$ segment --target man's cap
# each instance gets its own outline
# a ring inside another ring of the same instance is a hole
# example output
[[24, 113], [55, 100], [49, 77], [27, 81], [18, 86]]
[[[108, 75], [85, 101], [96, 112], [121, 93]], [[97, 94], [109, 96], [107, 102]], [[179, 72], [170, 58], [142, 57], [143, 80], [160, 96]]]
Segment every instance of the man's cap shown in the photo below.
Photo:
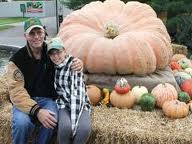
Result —
[[64, 49], [64, 45], [62, 41], [59, 37], [54, 37], [56, 38], [52, 38], [47, 44], [47, 48], [48, 46], [47, 51], [48, 52], [51, 50], [55, 49], [60, 50]]
[[30, 31], [34, 28], [39, 28], [44, 30], [44, 28], [40, 20], [41, 19], [35, 18], [31, 18], [27, 20], [26, 20], [24, 24], [24, 29], [25, 33], [30, 33]]

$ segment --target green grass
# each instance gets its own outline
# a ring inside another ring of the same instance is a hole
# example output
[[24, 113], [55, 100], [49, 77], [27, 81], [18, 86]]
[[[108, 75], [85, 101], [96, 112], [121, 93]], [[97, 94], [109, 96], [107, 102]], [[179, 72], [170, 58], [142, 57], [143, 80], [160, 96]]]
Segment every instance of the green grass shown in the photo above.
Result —
[[10, 29], [8, 28], [13, 28], [15, 26], [7, 25], [3, 25], [1, 26], [0, 24], [0, 31], [3, 30]]
[[21, 17], [9, 17], [7, 18], [0, 18], [0, 25], [10, 24], [24, 21], [29, 18], [23, 17], [25, 18]]

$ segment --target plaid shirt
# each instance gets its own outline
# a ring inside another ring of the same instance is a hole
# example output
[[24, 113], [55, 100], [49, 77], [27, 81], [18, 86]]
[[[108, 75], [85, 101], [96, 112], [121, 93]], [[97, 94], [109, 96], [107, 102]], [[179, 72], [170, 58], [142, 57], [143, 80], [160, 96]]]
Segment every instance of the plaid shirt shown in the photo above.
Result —
[[88, 96], [87, 95], [86, 88], [83, 79], [83, 72], [79, 72], [71, 70], [71, 66], [73, 58], [72, 56], [68, 55], [67, 55], [63, 63], [62, 63], [57, 66], [56, 67], [55, 76], [55, 80], [54, 85], [59, 97], [56, 101], [59, 109], [66, 108], [67, 108], [70, 110], [71, 114], [71, 120], [73, 136], [75, 135], [78, 124], [79, 119], [82, 113], [83, 109], [88, 110], [90, 113], [91, 109], [91, 108]]

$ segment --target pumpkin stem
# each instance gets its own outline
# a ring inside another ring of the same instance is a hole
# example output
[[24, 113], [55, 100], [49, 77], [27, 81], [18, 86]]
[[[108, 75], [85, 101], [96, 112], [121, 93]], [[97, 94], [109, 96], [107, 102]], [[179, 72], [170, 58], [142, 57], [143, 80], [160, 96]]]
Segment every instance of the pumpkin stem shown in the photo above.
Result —
[[106, 24], [105, 23], [104, 30], [104, 36], [108, 38], [112, 39], [119, 35], [119, 31], [118, 30], [117, 25], [116, 25], [111, 22], [110, 22]]

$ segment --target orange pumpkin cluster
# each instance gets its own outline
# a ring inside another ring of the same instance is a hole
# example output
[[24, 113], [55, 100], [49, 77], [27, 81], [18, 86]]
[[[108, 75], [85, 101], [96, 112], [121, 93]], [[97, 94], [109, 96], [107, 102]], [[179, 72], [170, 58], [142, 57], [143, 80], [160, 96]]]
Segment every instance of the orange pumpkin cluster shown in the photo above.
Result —
[[173, 55], [173, 56], [169, 65], [171, 69], [172, 69], [176, 80], [182, 91], [187, 92], [191, 98], [192, 96], [192, 61], [185, 56], [186, 55], [180, 54], [177, 54]]
[[[192, 100], [188, 105], [184, 102], [189, 102], [188, 98], [187, 101], [182, 101], [182, 99], [186, 99], [182, 96], [187, 94], [183, 93], [179, 95], [181, 96], [178, 99], [178, 94], [174, 86], [168, 83], [161, 83], [156, 86], [152, 89], [151, 93], [149, 94], [147, 88], [143, 86], [135, 86], [131, 89], [130, 85], [125, 78], [118, 79], [111, 93], [109, 89], [105, 88], [103, 88], [102, 92], [97, 86], [93, 85], [87, 85], [88, 95], [92, 105], [95, 106], [99, 104], [105, 105], [108, 106], [113, 106], [119, 108], [132, 108], [136, 102], [140, 105], [139, 101], [143, 95], [144, 95], [148, 94], [154, 97], [156, 105], [158, 108], [162, 108], [163, 113], [168, 117], [173, 119], [178, 118], [182, 118], [187, 116], [189, 112], [189, 108], [191, 108], [192, 110]], [[102, 93], [104, 94], [102, 97]], [[144, 110], [146, 110], [145, 107]], [[146, 107], [148, 106], [147, 104]], [[154, 108], [153, 106], [152, 109]]]

